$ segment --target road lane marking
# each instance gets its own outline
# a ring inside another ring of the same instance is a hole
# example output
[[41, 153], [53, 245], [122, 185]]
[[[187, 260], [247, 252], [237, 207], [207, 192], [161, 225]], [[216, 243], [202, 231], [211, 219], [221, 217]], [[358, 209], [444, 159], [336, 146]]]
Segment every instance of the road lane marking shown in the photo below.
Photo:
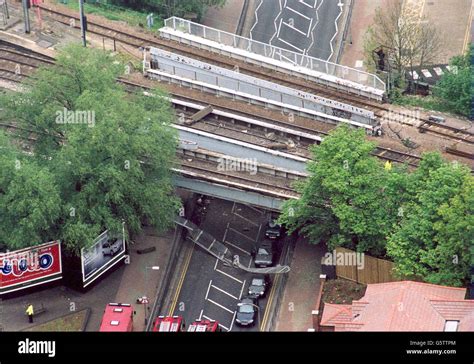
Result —
[[205, 310], [201, 309], [199, 317], [199, 320], [201, 320], [203, 316], [203, 311]]
[[229, 227], [229, 230], [233, 231], [246, 239], [252, 241], [253, 243], [254, 239], [247, 235], [231, 227]]
[[237, 297], [222, 289], [214, 285], [212, 285], [210, 286], [217, 290], [223, 293], [236, 300], [238, 300], [238, 298]]
[[173, 298], [172, 304], [170, 308], [169, 315], [167, 316], [173, 316], [179, 296], [182, 286], [184, 282], [191, 259], [192, 256], [194, 251], [195, 246], [194, 242], [193, 245], [188, 254], [185, 261], [185, 265], [179, 281], [178, 282], [178, 286], [176, 290], [175, 295]]
[[211, 299], [207, 299], [207, 301], [208, 301], [223, 309], [228, 312], [232, 314], [235, 312], [222, 305], [216, 302]]
[[306, 37], [306, 33], [305, 33], [302, 31], [296, 28], [290, 24], [283, 21], [282, 24], [286, 25], [289, 28], [301, 34]]
[[301, 49], [286, 41], [280, 37], [278, 37], [278, 40], [282, 42], [283, 43], [284, 43], [289, 46], [292, 47], [297, 50], [301, 53], [302, 53], [306, 50]]
[[275, 278], [274, 284], [272, 286], [271, 290], [265, 309], [262, 321], [260, 326], [259, 331], [263, 331], [268, 320], [269, 314], [276, 290], [277, 285], [279, 284], [280, 276], [278, 273]]
[[236, 311], [234, 311], [234, 312], [231, 324], [229, 330], [230, 331], [232, 330], [235, 320], [236, 315]]
[[301, 13], [296, 10], [295, 10], [288, 6], [288, 7], [285, 8], [300, 16], [308, 20], [312, 19], [311, 18]]
[[241, 284], [244, 282], [235, 277], [225, 272], [220, 270], [221, 269], [216, 268], [215, 270], [220, 273], [236, 281]]
[[249, 223], [255, 226], [259, 226], [259, 225], [251, 220], [250, 220], [236, 212], [233, 212], [233, 214], [244, 220]]
[[207, 300], [211, 285], [212, 285], [212, 280], [210, 280], [208, 288], [205, 296], [205, 300]]

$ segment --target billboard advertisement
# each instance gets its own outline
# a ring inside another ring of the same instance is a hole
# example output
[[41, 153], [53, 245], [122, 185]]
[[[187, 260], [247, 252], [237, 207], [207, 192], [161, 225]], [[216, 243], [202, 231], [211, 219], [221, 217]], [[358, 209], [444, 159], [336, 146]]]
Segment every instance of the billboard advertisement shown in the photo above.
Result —
[[84, 288], [94, 281], [112, 267], [119, 262], [126, 258], [126, 254], [124, 229], [122, 226], [122, 233], [117, 236], [111, 236], [107, 230], [105, 231], [97, 237], [89, 248], [83, 248], [81, 251], [81, 257], [82, 279]]
[[57, 280], [62, 278], [61, 249], [61, 245], [60, 241], [52, 241], [52, 242], [5, 253], [0, 253], [0, 294], [4, 294]]

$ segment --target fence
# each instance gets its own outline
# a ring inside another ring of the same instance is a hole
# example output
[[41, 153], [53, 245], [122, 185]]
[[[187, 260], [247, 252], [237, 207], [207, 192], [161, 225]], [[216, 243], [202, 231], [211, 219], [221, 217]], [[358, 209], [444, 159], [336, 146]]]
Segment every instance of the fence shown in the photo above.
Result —
[[223, 31], [205, 26], [184, 19], [172, 17], [165, 20], [165, 27], [176, 30], [227, 46], [253, 53], [265, 57], [297, 66], [301, 66], [313, 71], [327, 74], [336, 77], [380, 90], [385, 90], [385, 83], [376, 75], [306, 55], [281, 48]]
[[[364, 256], [364, 264], [362, 269], [358, 269], [357, 264], [352, 264], [336, 265], [336, 273], [337, 277], [346, 279], [364, 284], [383, 283], [387, 282], [400, 281], [401, 279], [395, 276], [393, 269], [394, 267], [394, 263], [389, 261], [365, 255]], [[336, 255], [343, 254], [355, 254], [355, 252], [344, 248], [336, 248]]]

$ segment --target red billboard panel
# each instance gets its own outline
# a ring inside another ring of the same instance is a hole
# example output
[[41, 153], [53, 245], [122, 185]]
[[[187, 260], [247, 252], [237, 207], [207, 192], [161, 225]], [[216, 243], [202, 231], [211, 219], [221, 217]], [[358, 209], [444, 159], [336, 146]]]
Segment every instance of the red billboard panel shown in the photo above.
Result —
[[61, 251], [60, 241], [53, 241], [48, 243], [5, 253], [0, 253], [0, 294], [3, 294], [23, 289], [32, 286], [47, 283], [62, 278]]

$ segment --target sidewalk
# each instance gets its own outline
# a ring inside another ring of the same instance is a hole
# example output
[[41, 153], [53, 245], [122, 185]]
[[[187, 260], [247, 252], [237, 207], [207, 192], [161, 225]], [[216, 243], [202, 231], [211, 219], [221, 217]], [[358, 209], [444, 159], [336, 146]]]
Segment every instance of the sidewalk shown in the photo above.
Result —
[[320, 285], [321, 261], [325, 251], [325, 246], [319, 245], [309, 244], [307, 239], [298, 239], [290, 266], [291, 267], [277, 321], [275, 331], [306, 331], [312, 327], [312, 320], [311, 311], [315, 309], [316, 302]]

